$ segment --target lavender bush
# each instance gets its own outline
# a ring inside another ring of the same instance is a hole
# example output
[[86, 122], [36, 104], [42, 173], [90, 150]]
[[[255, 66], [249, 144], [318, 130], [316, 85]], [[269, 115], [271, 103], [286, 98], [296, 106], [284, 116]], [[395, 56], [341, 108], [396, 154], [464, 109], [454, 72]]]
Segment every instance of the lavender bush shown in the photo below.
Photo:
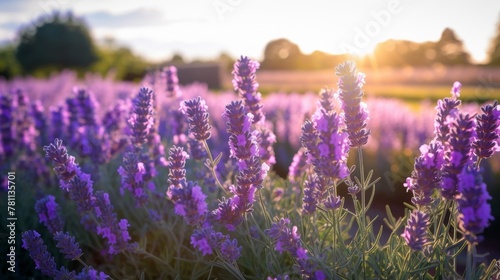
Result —
[[[263, 96], [258, 92], [257, 62], [243, 56], [235, 63], [233, 75], [234, 92], [213, 94], [201, 85], [179, 86], [175, 66], [150, 74], [139, 87], [89, 78], [87, 90], [67, 73], [48, 81], [36, 81], [0, 85], [0, 168], [3, 176], [10, 169], [18, 172], [18, 205], [27, 211], [19, 213], [22, 247], [19, 251], [18, 277], [47, 277], [59, 279], [441, 279], [497, 279], [499, 275], [493, 248], [489, 257], [482, 244], [494, 244], [485, 233], [494, 219], [491, 204], [496, 191], [485, 183], [495, 167], [499, 148], [500, 107], [496, 101], [482, 106], [460, 104], [460, 82], [452, 86], [451, 97], [440, 100], [435, 108], [428, 104], [421, 107], [423, 117], [419, 117], [401, 101], [364, 98], [365, 77], [350, 60], [334, 68], [338, 78], [337, 89], [325, 88], [319, 94], [287, 95], [280, 93]], [[398, 205], [387, 205], [385, 213], [376, 207], [379, 192], [387, 193], [389, 181], [381, 180], [373, 170], [368, 171], [371, 156], [382, 157], [388, 163], [397, 153], [411, 158], [410, 171], [394, 188], [408, 192], [412, 199]], [[50, 91], [54, 84], [65, 90], [53, 103], [29, 102], [28, 93], [36, 100], [37, 90]], [[282, 166], [289, 171], [286, 179], [275, 174]], [[401, 216], [395, 216], [393, 210], [402, 207]], [[68, 81], [79, 87], [62, 86]], [[116, 100], [103, 98], [112, 95]]]

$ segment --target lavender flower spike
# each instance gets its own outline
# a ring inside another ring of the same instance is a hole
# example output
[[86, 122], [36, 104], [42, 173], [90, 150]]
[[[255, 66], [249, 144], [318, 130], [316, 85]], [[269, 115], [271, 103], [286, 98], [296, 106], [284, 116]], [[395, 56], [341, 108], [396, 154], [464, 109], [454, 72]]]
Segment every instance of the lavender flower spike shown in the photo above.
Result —
[[338, 95], [341, 101], [346, 130], [349, 135], [350, 145], [352, 147], [359, 147], [367, 143], [370, 132], [366, 127], [368, 118], [368, 111], [365, 103], [361, 102], [361, 98], [363, 94], [362, 87], [365, 82], [364, 79], [365, 75], [361, 73], [357, 73], [356, 66], [353, 61], [347, 61], [335, 67], [336, 75], [339, 76], [338, 87]]
[[133, 117], [129, 121], [132, 132], [133, 143], [138, 150], [147, 140], [147, 137], [152, 127], [154, 122], [153, 117], [153, 98], [154, 93], [150, 88], [142, 87], [137, 95], [134, 100]]
[[177, 68], [174, 66], [166, 66], [162, 71], [162, 76], [165, 80], [166, 86], [166, 90], [168, 97], [177, 97], [181, 95], [181, 92], [179, 86], [179, 82], [177, 74]]
[[266, 230], [267, 235], [272, 239], [275, 244], [275, 250], [281, 253], [284, 251], [288, 251], [292, 256], [298, 260], [308, 260], [307, 251], [301, 245], [301, 241], [300, 236], [297, 232], [297, 226], [290, 227], [290, 219], [282, 218], [279, 222], [273, 223], [270, 229]]
[[23, 248], [29, 251], [30, 256], [35, 263], [35, 267], [41, 271], [46, 276], [54, 278], [60, 274], [56, 266], [54, 259], [48, 251], [46, 246], [41, 238], [39, 233], [33, 230], [29, 230], [22, 234]]
[[459, 82], [455, 82], [451, 91], [452, 98], [446, 98], [438, 100], [436, 108], [437, 113], [435, 121], [434, 128], [435, 139], [443, 143], [444, 144], [448, 142], [450, 131], [450, 125], [454, 119], [458, 116], [458, 107], [461, 103], [461, 101], [457, 99], [460, 95], [460, 91], [461, 85]]
[[494, 219], [491, 215], [491, 208], [487, 201], [491, 198], [488, 193], [486, 185], [483, 181], [479, 171], [471, 166], [466, 166], [458, 176], [458, 189], [459, 195], [457, 196], [459, 219], [459, 226], [465, 233], [466, 239], [472, 242], [480, 241], [482, 237], [478, 237], [489, 224], [489, 221]]
[[249, 111], [254, 115], [253, 123], [258, 123], [264, 121], [265, 117], [262, 111], [261, 98], [261, 94], [257, 92], [258, 84], [256, 81], [256, 71], [260, 66], [258, 62], [250, 59], [244, 56], [240, 56], [242, 57], [234, 64], [233, 77], [232, 82], [235, 90], [245, 101], [245, 105]]
[[499, 117], [500, 111], [500, 107], [497, 100], [493, 104], [484, 106], [481, 109], [484, 113], [476, 116], [477, 124], [476, 130], [477, 134], [477, 137], [473, 144], [474, 154], [480, 159], [485, 159], [490, 157], [499, 148], [497, 142], [500, 137], [497, 133], [497, 131], [500, 125], [500, 121]]
[[465, 115], [459, 113], [458, 117], [451, 125], [451, 129], [449, 137], [449, 146], [444, 155], [445, 162], [442, 169], [441, 192], [442, 196], [447, 199], [453, 199], [457, 192], [457, 177], [462, 171], [465, 166], [472, 161], [473, 152], [472, 145], [473, 140], [475, 137], [475, 122], [473, 116]]
[[413, 191], [413, 198], [410, 200], [416, 205], [427, 205], [432, 202], [432, 195], [434, 191], [440, 187], [441, 173], [441, 169], [444, 163], [443, 156], [444, 152], [440, 141], [432, 141], [430, 145], [424, 145], [420, 147], [421, 155], [415, 159], [414, 169], [411, 177], [409, 177], [404, 185], [407, 189]]
[[56, 242], [56, 247], [60, 249], [61, 252], [65, 255], [66, 259], [73, 260], [77, 259], [83, 254], [80, 248], [78, 243], [75, 242], [75, 237], [70, 235], [69, 233], [63, 233], [61, 230], [54, 235], [54, 239], [57, 243]]
[[404, 232], [401, 236], [403, 237], [406, 243], [412, 250], [419, 251], [423, 250], [424, 247], [428, 240], [426, 232], [429, 225], [429, 216], [425, 213], [415, 210], [411, 213], [407, 222], [407, 226], [405, 227]]
[[189, 125], [189, 130], [194, 136], [196, 140], [201, 141], [207, 140], [212, 136], [210, 131], [212, 127], [209, 123], [209, 115], [207, 111], [208, 107], [207, 108], [206, 102], [199, 97], [181, 102], [180, 110], [187, 116]]
[[59, 231], [63, 231], [64, 223], [60, 216], [58, 212], [59, 207], [55, 200], [55, 197], [51, 195], [48, 195], [43, 198], [38, 200], [35, 205], [35, 211], [38, 213], [39, 221], [45, 225], [50, 233], [54, 234]]

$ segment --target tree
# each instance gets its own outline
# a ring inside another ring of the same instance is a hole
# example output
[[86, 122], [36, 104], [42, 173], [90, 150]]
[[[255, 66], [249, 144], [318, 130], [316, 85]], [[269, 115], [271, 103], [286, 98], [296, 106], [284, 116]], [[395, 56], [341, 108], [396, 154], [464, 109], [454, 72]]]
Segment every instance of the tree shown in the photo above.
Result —
[[436, 49], [435, 47], [436, 55], [436, 61], [445, 65], [463, 65], [470, 64], [470, 56], [465, 50], [462, 41], [458, 39], [453, 30], [446, 28], [443, 32], [441, 38], [436, 44]]
[[56, 12], [49, 16], [42, 16], [33, 23], [21, 29], [18, 33], [18, 44], [16, 50], [16, 57], [22, 68], [25, 73], [32, 73], [40, 70], [45, 71], [55, 70], [59, 71], [65, 68], [85, 69], [91, 65], [97, 60], [97, 56], [93, 41], [83, 20], [75, 18], [70, 12], [63, 16]]
[[301, 58], [303, 55], [297, 45], [293, 43], [286, 39], [279, 39], [271, 41], [267, 44], [264, 53], [264, 59], [262, 62], [261, 67], [262, 69], [279, 70], [293, 70], [298, 68]]
[[488, 50], [489, 58], [489, 63], [487, 64], [491, 65], [500, 66], [500, 17], [499, 15], [499, 20], [497, 24], [496, 33], [494, 38], [492, 39], [489, 51]]
[[10, 45], [9, 45], [2, 47], [0, 50], [0, 77], [3, 77], [7, 79], [10, 79], [19, 74], [20, 74], [21, 68], [17, 61], [15, 57], [15, 50], [14, 46]]

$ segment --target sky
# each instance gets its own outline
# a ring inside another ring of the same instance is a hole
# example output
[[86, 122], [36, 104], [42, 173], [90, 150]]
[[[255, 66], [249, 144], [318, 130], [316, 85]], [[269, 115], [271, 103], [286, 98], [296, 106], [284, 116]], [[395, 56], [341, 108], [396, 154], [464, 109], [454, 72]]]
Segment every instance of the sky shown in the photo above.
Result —
[[82, 17], [90, 28], [93, 38], [98, 42], [103, 42], [105, 38], [113, 38], [120, 44], [130, 47], [135, 53], [153, 61], [169, 59], [176, 52], [188, 59], [206, 59], [216, 57], [223, 51], [234, 57], [245, 55], [257, 59], [262, 59], [265, 46], [271, 40], [285, 38], [299, 45], [302, 52], [306, 54], [318, 50], [330, 53], [343, 53], [348, 52], [362, 55], [370, 52], [380, 42], [390, 39], [400, 39], [418, 42], [439, 40], [443, 30], [448, 27], [454, 30], [475, 62], [484, 62], [487, 57], [487, 51], [500, 19], [500, 0], [461, 1], [441, 0], [308, 0], [166, 0], [162, 1], [152, 0], [88, 0], [82, 1], [60, 0], [0, 0], [0, 44], [15, 40], [19, 27], [32, 21], [41, 15], [50, 13], [54, 10], [71, 11], [77, 16]]

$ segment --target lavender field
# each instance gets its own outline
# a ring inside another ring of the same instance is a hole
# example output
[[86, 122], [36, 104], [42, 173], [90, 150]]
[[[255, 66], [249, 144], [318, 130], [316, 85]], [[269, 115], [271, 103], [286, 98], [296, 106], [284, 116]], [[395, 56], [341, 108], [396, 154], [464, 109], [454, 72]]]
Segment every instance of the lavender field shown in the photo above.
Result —
[[415, 105], [400, 99], [368, 97], [364, 95], [365, 77], [351, 60], [331, 67], [331, 88], [310, 88], [308, 93], [273, 92], [263, 96], [259, 92], [259, 63], [243, 56], [234, 65], [231, 91], [216, 92], [199, 83], [180, 87], [175, 66], [149, 73], [140, 83], [119, 82], [88, 74], [81, 80], [72, 72], [63, 72], [46, 79], [20, 78], [0, 82], [0, 173], [1, 219], [8, 225], [2, 233], [2, 255], [6, 256], [1, 273], [17, 279], [214, 279], [500, 279], [500, 247], [495, 234], [499, 230], [500, 208], [495, 203], [500, 197], [500, 106], [494, 99], [482, 104], [461, 102], [461, 82], [449, 83], [450, 95], [435, 102], [427, 100]]

